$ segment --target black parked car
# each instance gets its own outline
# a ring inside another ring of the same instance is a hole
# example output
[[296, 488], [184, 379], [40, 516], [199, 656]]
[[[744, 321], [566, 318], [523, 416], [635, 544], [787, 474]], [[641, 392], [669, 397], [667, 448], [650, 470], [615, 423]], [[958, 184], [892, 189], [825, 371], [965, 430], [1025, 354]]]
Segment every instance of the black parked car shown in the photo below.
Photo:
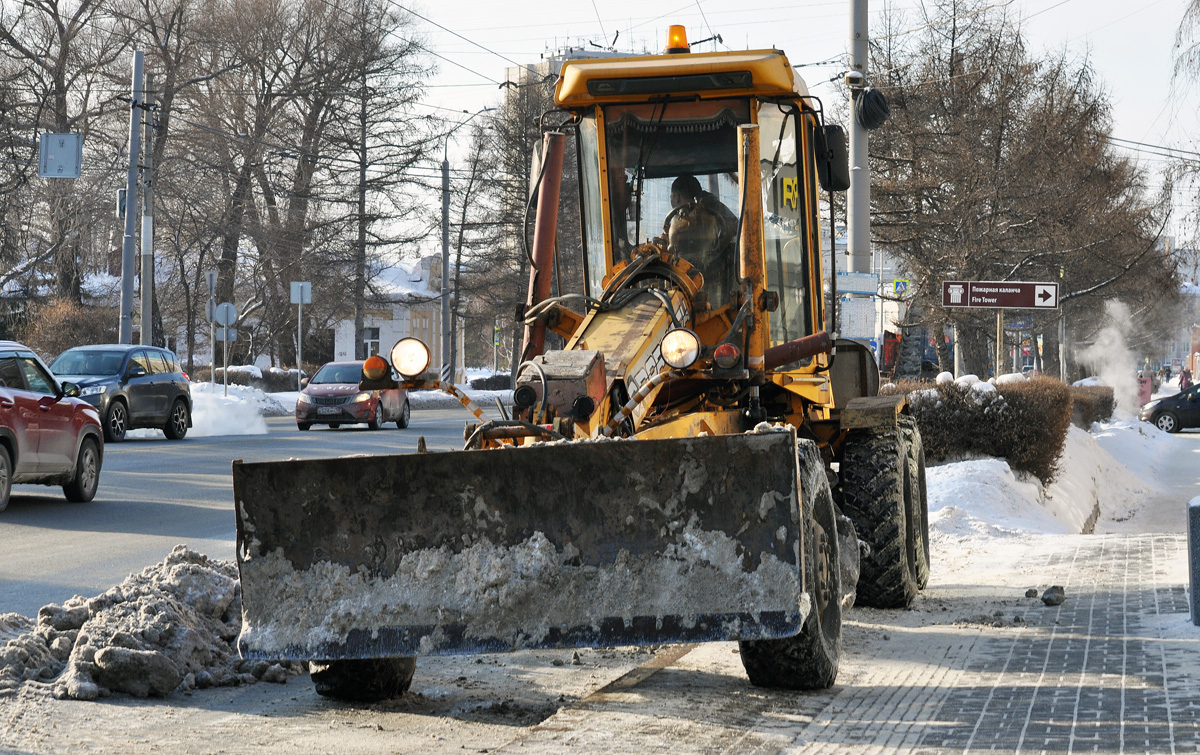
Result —
[[1139, 415], [1141, 420], [1150, 422], [1166, 432], [1175, 433], [1182, 429], [1200, 427], [1200, 383], [1178, 393], [1152, 401], [1143, 406]]
[[61, 379], [66, 379], [80, 387], [80, 398], [96, 406], [100, 415], [105, 439], [110, 442], [118, 442], [124, 439], [128, 430], [139, 428], [162, 429], [168, 439], [183, 439], [192, 424], [192, 405], [189, 379], [183, 372], [175, 355], [166, 349], [136, 345], [107, 344], [75, 347], [64, 351], [51, 365], [51, 370]]

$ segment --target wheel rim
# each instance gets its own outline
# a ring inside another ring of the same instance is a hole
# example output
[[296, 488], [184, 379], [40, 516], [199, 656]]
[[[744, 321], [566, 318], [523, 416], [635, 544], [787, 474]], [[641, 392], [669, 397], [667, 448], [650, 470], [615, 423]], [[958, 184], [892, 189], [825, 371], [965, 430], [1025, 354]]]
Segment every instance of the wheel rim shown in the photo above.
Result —
[[126, 431], [126, 423], [125, 412], [123, 404], [116, 403], [110, 411], [108, 423], [111, 435], [116, 438], [122, 438]]
[[99, 471], [96, 452], [93, 443], [87, 443], [83, 451], [80, 461], [80, 468], [79, 472], [80, 480], [80, 487], [86, 492], [90, 494], [95, 488], [97, 484]]
[[1176, 423], [1174, 417], [1169, 414], [1161, 415], [1158, 420], [1157, 425], [1162, 431], [1171, 432], [1174, 428]]
[[176, 434], [181, 434], [187, 429], [187, 411], [185, 406], [181, 403], [177, 404], [172, 416], [173, 428]]
[[8, 455], [4, 450], [0, 449], [0, 498], [2, 498], [5, 491], [7, 491], [10, 483], [10, 461]]
[[410, 418], [410, 411], [411, 411], [409, 402], [406, 400], [403, 407], [402, 412], [402, 419], [404, 425], [408, 425]]

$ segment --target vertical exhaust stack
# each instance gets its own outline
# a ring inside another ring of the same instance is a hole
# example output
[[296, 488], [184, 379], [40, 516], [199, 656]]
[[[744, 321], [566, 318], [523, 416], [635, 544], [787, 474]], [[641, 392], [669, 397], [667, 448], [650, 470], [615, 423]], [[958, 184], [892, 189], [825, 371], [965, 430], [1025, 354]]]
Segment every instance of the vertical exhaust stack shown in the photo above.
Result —
[[[543, 150], [543, 168], [538, 197], [535, 226], [533, 256], [526, 307], [526, 311], [549, 297], [553, 274], [559, 203], [565, 145], [565, 135], [560, 132], [550, 132], [544, 135]], [[522, 362], [544, 353], [545, 327], [543, 321], [525, 325]]]

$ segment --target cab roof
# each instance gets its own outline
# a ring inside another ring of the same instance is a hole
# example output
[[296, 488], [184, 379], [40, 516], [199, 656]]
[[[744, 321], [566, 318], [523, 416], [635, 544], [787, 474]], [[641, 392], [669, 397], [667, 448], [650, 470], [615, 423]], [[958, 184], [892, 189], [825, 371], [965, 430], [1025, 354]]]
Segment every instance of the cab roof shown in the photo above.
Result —
[[808, 91], [803, 79], [796, 74], [781, 50], [756, 50], [736, 52], [693, 53], [615, 58], [572, 60], [564, 62], [555, 92], [555, 103], [559, 108], [570, 109], [595, 104], [647, 101], [669, 95], [789, 97], [808, 97]]

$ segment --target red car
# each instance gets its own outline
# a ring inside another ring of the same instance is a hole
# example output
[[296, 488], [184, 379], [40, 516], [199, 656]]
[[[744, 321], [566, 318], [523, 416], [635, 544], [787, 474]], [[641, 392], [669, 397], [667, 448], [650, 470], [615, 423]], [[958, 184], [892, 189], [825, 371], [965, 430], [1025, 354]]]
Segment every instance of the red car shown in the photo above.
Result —
[[79, 387], [69, 382], [60, 384], [42, 361], [27, 347], [11, 341], [0, 341], [0, 512], [8, 506], [13, 483], [61, 485], [68, 500], [75, 502], [90, 502], [96, 493], [103, 456], [103, 435], [96, 407], [78, 398]]
[[408, 427], [411, 412], [406, 389], [393, 389], [362, 391], [359, 387], [364, 361], [327, 362], [305, 383], [297, 401], [295, 412], [298, 430], [309, 430], [313, 424], [326, 424], [333, 428], [346, 424], [364, 423], [372, 430], [379, 429], [385, 422], [395, 422], [398, 428]]

